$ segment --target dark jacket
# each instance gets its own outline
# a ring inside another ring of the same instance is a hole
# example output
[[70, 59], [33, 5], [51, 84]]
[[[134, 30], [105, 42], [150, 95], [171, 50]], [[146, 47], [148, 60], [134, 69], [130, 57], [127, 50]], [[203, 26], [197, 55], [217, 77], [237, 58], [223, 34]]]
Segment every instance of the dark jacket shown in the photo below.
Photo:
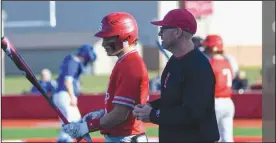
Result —
[[232, 88], [233, 90], [237, 90], [244, 89], [244, 90], [248, 88], [248, 79], [243, 79], [235, 78], [232, 83], [234, 84], [232, 84]]
[[[215, 112], [214, 102], [215, 84], [215, 76], [207, 58], [197, 49], [190, 52], [181, 58], [171, 57], [166, 66], [162, 74], [161, 81], [161, 98], [150, 103], [154, 109], [151, 112], [150, 121], [159, 125], [159, 142], [214, 142], [219, 140], [219, 135]], [[160, 116], [158, 117], [155, 112], [160, 108]]]

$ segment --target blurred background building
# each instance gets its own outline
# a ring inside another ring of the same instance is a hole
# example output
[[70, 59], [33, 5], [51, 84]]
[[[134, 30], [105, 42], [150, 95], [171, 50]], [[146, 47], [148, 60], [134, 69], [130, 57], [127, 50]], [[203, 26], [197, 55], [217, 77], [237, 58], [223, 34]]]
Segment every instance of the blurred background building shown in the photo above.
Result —
[[[235, 57], [240, 66], [247, 66], [261, 67], [262, 61], [262, 1], [161, 1], [126, 1], [122, 2], [100, 1], [80, 1], [82, 2], [71, 1], [3, 1], [2, 6], [5, 15], [4, 28], [5, 34], [13, 42], [15, 46], [33, 70], [35, 74], [39, 74], [42, 69], [46, 68], [50, 70], [54, 75], [58, 74], [59, 65], [65, 55], [73, 51], [81, 45], [85, 43], [93, 45], [96, 50], [98, 58], [89, 72], [95, 75], [108, 75], [111, 71], [116, 61], [116, 57], [111, 58], [107, 56], [101, 45], [101, 40], [95, 37], [94, 34], [99, 28], [102, 17], [109, 13], [116, 11], [123, 11], [131, 13], [136, 19], [139, 27], [139, 33], [140, 41], [138, 50], [143, 57], [149, 70], [154, 71], [159, 71], [164, 68], [167, 61], [166, 57], [159, 51], [156, 44], [156, 40], [160, 40], [157, 34], [160, 29], [150, 24], [150, 21], [163, 18], [168, 11], [175, 8], [186, 8], [192, 12], [197, 18], [198, 24], [198, 31], [195, 35], [204, 38], [208, 34], [217, 34], [222, 36], [226, 54]], [[21, 75], [21, 72], [17, 69], [10, 59], [2, 60], [4, 71], [6, 76], [13, 75]]]
[[[39, 73], [41, 69], [45, 67], [51, 69], [54, 74], [58, 71], [59, 62], [66, 54], [84, 43], [89, 43], [95, 46], [100, 56], [95, 65], [95, 74], [109, 73], [112, 68], [109, 63], [114, 63], [114, 60], [109, 60], [108, 56], [101, 56], [104, 52], [100, 47], [100, 41], [92, 36], [99, 28], [101, 18], [108, 13], [116, 11], [125, 11], [133, 14], [137, 20], [139, 27], [140, 43], [142, 47], [141, 52], [143, 54], [149, 69], [157, 69], [164, 65], [163, 60], [159, 61], [158, 51], [156, 48], [148, 49], [156, 46], [154, 42], [158, 39], [157, 35], [158, 29], [150, 24], [150, 20], [161, 19], [168, 10], [175, 8], [184, 7], [195, 10], [196, 14], [202, 17], [198, 19], [199, 26], [197, 35], [204, 37], [208, 34], [212, 33], [222, 35], [227, 52], [237, 58], [240, 65], [249, 66], [260, 66], [261, 62], [261, 53], [262, 33], [261, 28], [262, 24], [261, 7], [261, 1], [247, 2], [222, 2], [218, 1], [208, 2], [204, 4], [190, 1], [186, 2], [170, 1], [143, 1], [137, 2], [129, 1], [119, 2], [95, 1], [91, 2], [87, 1], [80, 2], [46, 1], [37, 2], [33, 1], [26, 2], [14, 1], [3, 1], [3, 7], [7, 16], [5, 23], [5, 33], [11, 39], [33, 69], [35, 73]], [[5, 64], [6, 70], [6, 74], [20, 74], [19, 70], [14, 70], [14, 65], [7, 59]], [[195, 9], [201, 6], [204, 10], [202, 14]]]

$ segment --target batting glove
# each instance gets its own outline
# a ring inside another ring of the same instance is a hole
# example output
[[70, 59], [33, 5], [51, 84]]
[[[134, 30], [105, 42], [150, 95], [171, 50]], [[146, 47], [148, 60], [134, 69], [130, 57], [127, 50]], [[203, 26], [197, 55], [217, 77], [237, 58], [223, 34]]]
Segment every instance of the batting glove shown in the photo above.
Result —
[[87, 122], [79, 122], [77, 123], [71, 123], [64, 125], [63, 125], [62, 129], [73, 138], [80, 138], [84, 136], [85, 134], [89, 133], [89, 131], [88, 127]]
[[100, 128], [100, 118], [104, 116], [105, 115], [105, 111], [104, 109], [100, 109], [100, 110], [95, 111], [87, 114], [82, 118], [80, 122], [67, 124], [62, 126], [62, 129], [72, 137], [74, 138], [78, 138], [82, 137], [87, 133], [99, 130]]

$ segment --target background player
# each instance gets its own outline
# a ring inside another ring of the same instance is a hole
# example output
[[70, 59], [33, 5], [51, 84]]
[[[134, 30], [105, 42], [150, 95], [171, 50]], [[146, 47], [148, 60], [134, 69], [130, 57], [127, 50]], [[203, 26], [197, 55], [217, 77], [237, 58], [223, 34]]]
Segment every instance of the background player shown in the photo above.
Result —
[[205, 51], [205, 47], [202, 46], [202, 41], [203, 43], [204, 39], [198, 36], [194, 36], [192, 39], [193, 45], [194, 43], [194, 48], [199, 49], [208, 59], [210, 58], [206, 55]]
[[118, 60], [113, 69], [111, 75], [105, 99], [105, 110], [106, 114], [102, 117], [94, 118], [92, 112], [83, 117], [85, 122], [66, 124], [63, 129], [73, 137], [80, 137], [89, 132], [100, 130], [104, 137], [106, 142], [147, 142], [147, 138], [145, 134], [145, 130], [142, 121], [136, 120], [131, 111], [136, 104], [144, 104], [147, 102], [149, 89], [149, 80], [146, 66], [143, 60], [135, 49], [135, 46], [138, 40], [138, 29], [136, 21], [132, 15], [122, 12], [114, 12], [104, 17], [102, 21], [102, 30], [95, 34], [96, 37], [104, 38], [102, 45], [106, 51], [108, 56], [117, 56]]
[[[69, 122], [76, 122], [80, 121], [81, 117], [77, 104], [77, 98], [79, 94], [79, 89], [80, 83], [79, 85], [80, 75], [83, 73], [85, 66], [89, 65], [87, 64], [96, 60], [96, 54], [95, 54], [92, 46], [84, 44], [79, 48], [78, 48], [76, 52], [65, 57], [60, 67], [60, 71], [59, 75], [57, 79], [58, 84], [57, 91], [53, 96], [53, 100], [56, 105], [61, 111], [66, 118], [67, 118]], [[59, 142], [71, 142], [74, 140], [69, 135], [62, 130], [61, 130], [57, 140]]]
[[224, 56], [228, 61], [233, 71], [233, 77], [236, 77], [238, 75], [239, 71], [239, 65], [236, 59], [237, 58], [232, 57], [234, 56], [228, 55], [224, 55]]
[[202, 43], [204, 39], [198, 36], [194, 36], [192, 39], [192, 41], [194, 45], [194, 47], [199, 49], [199, 50], [203, 52], [204, 51], [204, 47], [202, 47]]
[[[41, 72], [41, 80], [40, 78], [39, 82], [44, 89], [47, 93], [47, 95], [51, 97], [52, 99], [52, 95], [55, 93], [57, 86], [57, 85], [56, 81], [52, 79], [52, 75], [50, 70], [48, 69], [42, 69]], [[38, 89], [34, 86], [33, 85], [30, 91], [30, 92], [38, 95], [42, 95], [41, 94]]]
[[[239, 70], [239, 66], [237, 61], [233, 56], [229, 55], [224, 55], [224, 56], [229, 62], [233, 71], [234, 75], [235, 78], [238, 74]], [[195, 48], [197, 48], [205, 54], [205, 47], [202, 46], [202, 43], [204, 39], [203, 39], [200, 37], [196, 36], [192, 38], [192, 40], [194, 44]]]
[[217, 35], [208, 35], [202, 44], [205, 48], [205, 52], [208, 56], [216, 78], [215, 97], [215, 108], [218, 125], [221, 138], [220, 141], [225, 142], [233, 142], [233, 126], [234, 110], [234, 105], [231, 98], [232, 92], [232, 88], [233, 72], [230, 64], [228, 60], [224, 57], [223, 50], [223, 42], [221, 37]]

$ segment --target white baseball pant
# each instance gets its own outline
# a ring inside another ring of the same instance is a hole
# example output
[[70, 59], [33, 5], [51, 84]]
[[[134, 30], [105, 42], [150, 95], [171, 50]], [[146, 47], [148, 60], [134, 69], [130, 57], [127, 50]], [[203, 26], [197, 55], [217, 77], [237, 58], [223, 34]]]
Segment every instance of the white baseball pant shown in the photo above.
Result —
[[[77, 106], [71, 106], [70, 103], [71, 99], [68, 93], [69, 92], [64, 91], [60, 91], [53, 95], [53, 101], [55, 105], [59, 108], [62, 113], [66, 118], [69, 122], [79, 122], [81, 119], [81, 115], [79, 110]], [[73, 142], [73, 138], [72, 138], [66, 133], [62, 130], [61, 130], [57, 140], [59, 142]], [[61, 124], [63, 124], [63, 122], [64, 121], [60, 120]]]
[[220, 142], [234, 142], [233, 135], [233, 122], [234, 118], [235, 108], [234, 104], [231, 98], [216, 98], [215, 101], [215, 107], [216, 117], [217, 119], [220, 136]]

